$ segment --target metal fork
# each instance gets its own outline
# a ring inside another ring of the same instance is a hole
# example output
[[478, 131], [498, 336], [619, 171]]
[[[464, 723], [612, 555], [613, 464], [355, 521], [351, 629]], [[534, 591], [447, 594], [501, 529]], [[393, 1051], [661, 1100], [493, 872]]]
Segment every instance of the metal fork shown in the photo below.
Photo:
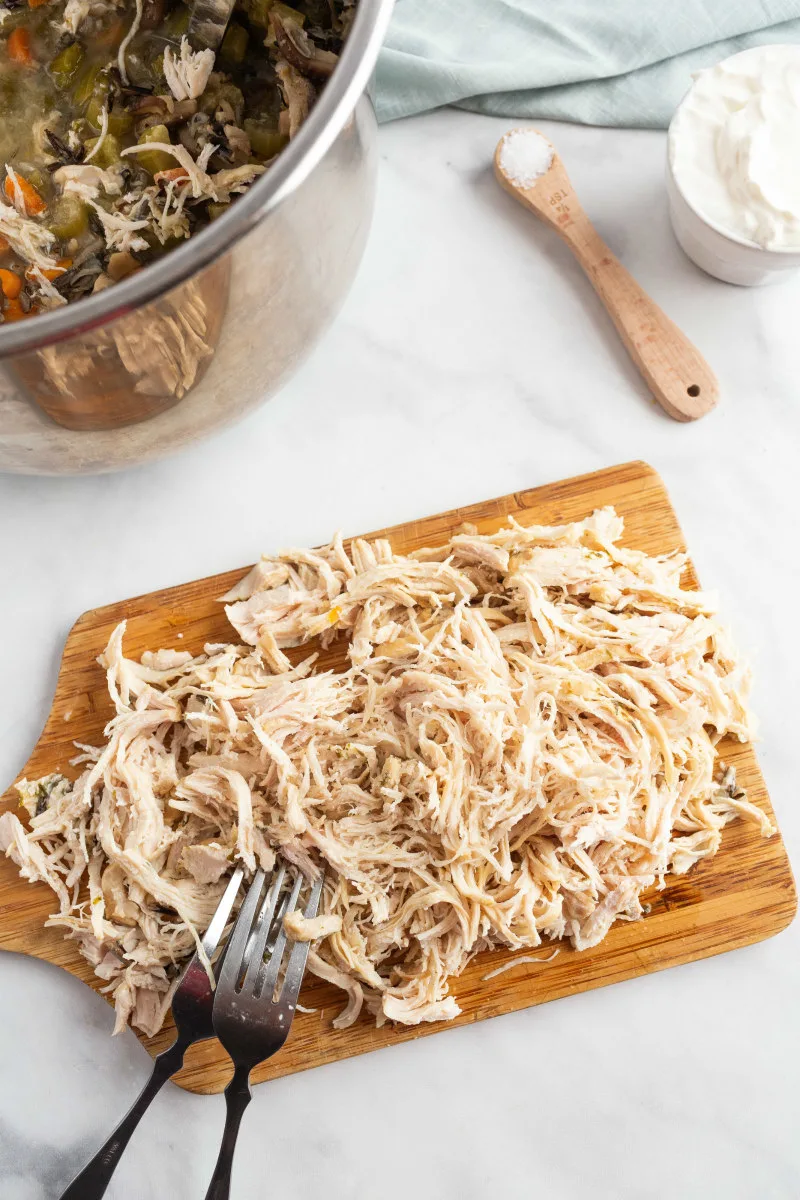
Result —
[[[150, 1079], [130, 1110], [95, 1156], [70, 1184], [62, 1195], [61, 1200], [100, 1200], [135, 1129], [150, 1104], [168, 1079], [180, 1069], [187, 1049], [191, 1044], [214, 1037], [213, 1012], [214, 990], [199, 955], [195, 954], [185, 970], [172, 1001], [172, 1010], [177, 1032], [176, 1040], [155, 1059]], [[230, 917], [243, 876], [241, 868], [234, 872], [201, 944], [209, 960], [219, 945]]]
[[[260, 899], [265, 879], [263, 870], [256, 873], [229, 940], [226, 956], [218, 981], [213, 1010], [213, 1022], [216, 1035], [234, 1063], [234, 1075], [225, 1090], [226, 1120], [222, 1143], [206, 1200], [226, 1200], [229, 1196], [233, 1155], [241, 1119], [251, 1097], [249, 1077], [253, 1067], [276, 1053], [285, 1043], [294, 1015], [310, 946], [308, 942], [289, 943], [281, 916], [296, 909], [304, 877], [297, 875], [288, 894], [282, 891], [288, 873], [286, 866], [279, 866], [272, 878], [265, 898]], [[322, 874], [313, 885], [303, 914], [308, 918], [317, 916], [323, 884]], [[287, 942], [291, 946], [282, 980], [280, 970]]]

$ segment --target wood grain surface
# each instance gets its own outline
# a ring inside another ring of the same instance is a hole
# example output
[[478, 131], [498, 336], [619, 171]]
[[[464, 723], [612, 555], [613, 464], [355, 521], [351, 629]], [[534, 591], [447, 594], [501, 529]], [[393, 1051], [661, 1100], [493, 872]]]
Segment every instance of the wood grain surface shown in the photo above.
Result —
[[[641, 922], [617, 924], [598, 948], [578, 953], [563, 945], [554, 961], [542, 965], [522, 964], [488, 981], [484, 976], [516, 955], [502, 951], [480, 955], [452, 985], [463, 1014], [452, 1024], [462, 1025], [750, 944], [775, 934], [788, 925], [796, 912], [796, 892], [781, 835], [763, 839], [754, 824], [737, 821], [727, 827], [721, 852], [650, 896], [651, 911]], [[218, 597], [243, 574], [245, 568], [89, 611], [80, 617], [67, 638], [51, 714], [22, 774], [34, 778], [59, 769], [68, 774], [73, 740], [100, 743], [103, 726], [112, 713], [103, 672], [95, 660], [118, 621], [128, 619], [125, 649], [130, 657], [161, 646], [200, 651], [206, 641], [228, 641], [230, 632]], [[632, 463], [380, 531], [400, 551], [442, 542], [464, 521], [474, 522], [483, 533], [498, 529], [512, 513], [523, 524], [580, 520], [598, 506], [614, 505], [626, 521], [626, 545], [657, 554], [684, 547], [681, 531], [660, 477], [645, 463]], [[254, 1072], [254, 1080], [264, 1080], [445, 1030], [450, 1024], [377, 1028], [365, 1017], [347, 1031], [332, 1030], [330, 1021], [343, 1006], [341, 993], [315, 979], [306, 980], [300, 1002], [317, 1011], [297, 1016], [285, 1049]], [[73, 943], [43, 923], [56, 904], [48, 886], [23, 883], [12, 863], [0, 857], [0, 947], [38, 957], [61, 966], [93, 986], [101, 986]], [[193, 1047], [176, 1082], [202, 1094], [221, 1091], [230, 1076], [229, 1061], [215, 1040]], [[723, 743], [720, 753], [735, 766], [752, 799], [772, 816], [770, 801], [752, 747]], [[142, 1039], [153, 1054], [173, 1039], [171, 1024], [154, 1039]], [[9, 788], [1, 807], [17, 807], [17, 795]], [[325, 666], [343, 657], [341, 648], [325, 655]], [[686, 573], [690, 585], [698, 586], [692, 568]]]

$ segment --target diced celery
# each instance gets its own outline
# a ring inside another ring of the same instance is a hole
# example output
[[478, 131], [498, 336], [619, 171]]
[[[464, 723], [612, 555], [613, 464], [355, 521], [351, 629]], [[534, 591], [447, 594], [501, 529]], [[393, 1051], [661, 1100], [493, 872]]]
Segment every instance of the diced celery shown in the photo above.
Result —
[[46, 174], [38, 168], [26, 163], [24, 170], [24, 175], [27, 181], [41, 193], [47, 190], [50, 185]]
[[84, 202], [75, 193], [65, 193], [55, 202], [49, 222], [49, 227], [60, 241], [66, 241], [74, 237], [79, 237], [86, 232], [88, 225], [88, 210]]
[[[112, 108], [108, 114], [108, 132], [113, 133], [115, 138], [119, 138], [133, 129], [133, 113], [125, 113], [125, 108]], [[108, 95], [102, 95], [98, 90], [86, 106], [86, 118], [91, 126], [102, 131], [103, 123], [103, 109], [107, 107], [108, 101]]]
[[98, 87], [89, 100], [86, 110], [86, 119], [92, 127], [99, 130], [102, 126], [101, 116], [103, 108], [106, 107], [107, 95]]
[[[152, 150], [136, 154], [136, 159], [142, 167], [153, 175], [172, 168], [176, 165], [176, 160], [167, 151], [159, 150]], [[169, 131], [165, 125], [155, 125], [143, 131], [139, 139], [139, 144], [145, 144], [150, 142], [163, 143], [170, 143]]]
[[[102, 167], [109, 167], [120, 161], [121, 156], [120, 152], [121, 148], [118, 140], [114, 135], [107, 133], [96, 155], [92, 158], [92, 162]], [[99, 139], [93, 138], [86, 141], [87, 154], [91, 152]]]
[[112, 108], [108, 115], [108, 132], [118, 138], [123, 136], [131, 130], [133, 126], [133, 115], [122, 109]]
[[280, 152], [289, 141], [288, 137], [277, 130], [274, 122], [265, 121], [249, 118], [244, 120], [243, 127], [249, 139], [252, 150], [260, 158], [264, 160], [271, 159]]
[[222, 101], [228, 101], [235, 114], [240, 114], [244, 106], [244, 97], [242, 91], [234, 84], [222, 76], [215, 73], [210, 79], [206, 89], [198, 100], [198, 107], [212, 117]]
[[89, 63], [78, 74], [73, 94], [76, 105], [86, 105], [91, 99], [96, 88], [101, 81], [101, 65], [97, 63]]
[[231, 24], [225, 34], [220, 49], [220, 57], [222, 61], [237, 64], [244, 62], [248, 44], [248, 35], [243, 26], [236, 24]]
[[80, 43], [74, 42], [65, 47], [50, 63], [49, 70], [51, 76], [58, 87], [63, 90], [70, 84], [75, 77], [83, 61], [84, 51]]

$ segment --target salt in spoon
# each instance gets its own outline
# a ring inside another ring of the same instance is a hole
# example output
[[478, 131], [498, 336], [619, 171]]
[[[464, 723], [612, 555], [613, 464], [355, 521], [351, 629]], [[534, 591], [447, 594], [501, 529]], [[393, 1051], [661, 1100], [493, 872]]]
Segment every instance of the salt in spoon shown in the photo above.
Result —
[[683, 421], [698, 419], [714, 407], [720, 394], [717, 379], [698, 350], [645, 292], [604, 243], [580, 205], [563, 164], [551, 143], [534, 129], [515, 129], [503, 136], [494, 154], [495, 172], [500, 185], [559, 234], [572, 251], [610, 315], [626, 348], [655, 398], [672, 418]]

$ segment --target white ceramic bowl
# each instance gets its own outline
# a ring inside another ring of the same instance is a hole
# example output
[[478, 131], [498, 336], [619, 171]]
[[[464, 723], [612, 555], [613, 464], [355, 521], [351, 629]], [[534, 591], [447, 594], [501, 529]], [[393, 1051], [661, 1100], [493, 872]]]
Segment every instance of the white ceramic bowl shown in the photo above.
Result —
[[700, 215], [688, 202], [679, 188], [668, 160], [667, 165], [667, 188], [671, 223], [678, 242], [689, 258], [705, 272], [725, 282], [746, 286], [761, 285], [787, 278], [789, 272], [800, 267], [800, 251], [767, 249], [724, 231], [718, 226]]
[[767, 284], [787, 278], [790, 271], [800, 268], [800, 249], [769, 249], [727, 230], [712, 220], [704, 216], [691, 204], [682, 191], [672, 171], [670, 149], [673, 144], [676, 120], [692, 91], [691, 87], [674, 114], [669, 130], [667, 144], [667, 188], [671, 221], [676, 238], [687, 256], [705, 272], [728, 283], [747, 286]]

